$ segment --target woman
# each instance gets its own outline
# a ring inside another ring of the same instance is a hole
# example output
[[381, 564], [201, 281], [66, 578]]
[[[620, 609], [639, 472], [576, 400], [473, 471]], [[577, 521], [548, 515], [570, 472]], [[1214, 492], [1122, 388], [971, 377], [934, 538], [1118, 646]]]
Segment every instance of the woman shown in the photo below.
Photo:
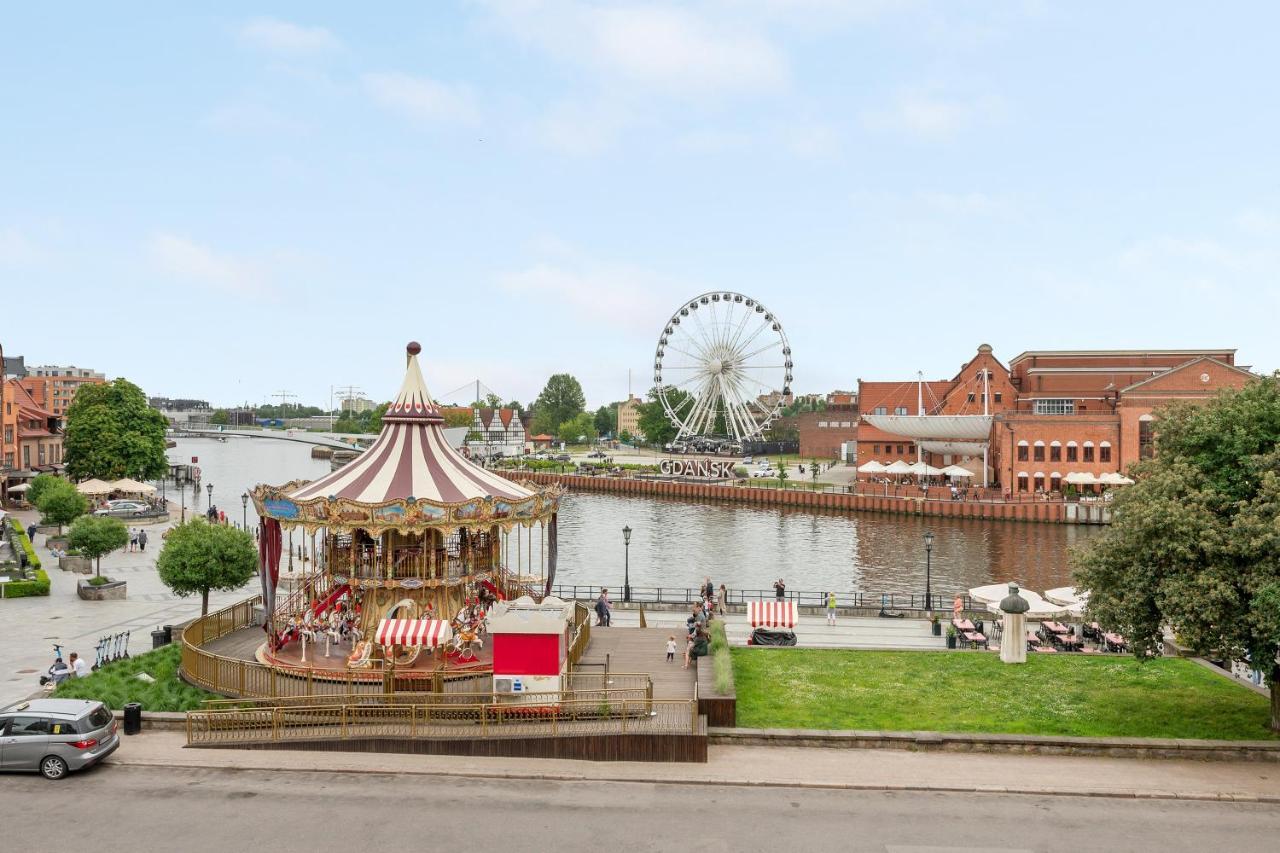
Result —
[[719, 596], [717, 600], [717, 608], [718, 612], [722, 617], [725, 613], [725, 607], [727, 600], [727, 589], [724, 583], [719, 586]]

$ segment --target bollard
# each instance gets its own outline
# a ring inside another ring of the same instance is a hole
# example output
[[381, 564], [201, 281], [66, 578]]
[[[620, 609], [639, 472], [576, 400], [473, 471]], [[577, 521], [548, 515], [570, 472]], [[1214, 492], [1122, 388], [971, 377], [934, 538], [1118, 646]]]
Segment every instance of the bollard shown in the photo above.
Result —
[[163, 628], [165, 645], [173, 642], [173, 625], [165, 625]]

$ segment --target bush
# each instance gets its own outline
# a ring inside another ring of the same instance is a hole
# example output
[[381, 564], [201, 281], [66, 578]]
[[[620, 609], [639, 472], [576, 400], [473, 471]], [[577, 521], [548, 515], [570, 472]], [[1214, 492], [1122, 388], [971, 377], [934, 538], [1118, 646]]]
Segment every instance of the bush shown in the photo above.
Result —
[[100, 558], [105, 555], [128, 544], [128, 530], [124, 523], [118, 519], [102, 516], [85, 516], [73, 522], [68, 539], [68, 544], [96, 563], [95, 574], [100, 575]]
[[88, 579], [87, 582], [92, 586], [102, 586], [113, 581], [108, 577], [97, 575]]
[[[25, 530], [17, 519], [10, 519], [14, 533], [13, 540], [26, 553], [28, 566], [33, 569], [39, 570], [42, 564], [36, 553], [33, 545]], [[47, 594], [47, 589], [46, 592], [40, 594]]]
[[724, 695], [732, 692], [734, 683], [733, 676], [733, 665], [723, 620], [717, 620], [712, 623], [710, 631], [715, 690], [719, 694]]
[[[115, 662], [84, 678], [71, 678], [58, 687], [52, 695], [56, 698], [79, 698], [99, 700], [111, 708], [119, 710], [128, 702], [139, 702], [147, 712], [183, 711], [199, 708], [205, 700], [222, 697], [188, 685], [177, 676], [181, 657], [181, 644], [176, 643], [131, 658]], [[139, 672], [145, 672], [156, 680], [153, 684], [135, 678]]]
[[42, 523], [57, 525], [60, 533], [63, 526], [71, 523], [88, 511], [89, 505], [85, 496], [79, 493], [74, 485], [66, 480], [58, 479], [48, 484], [40, 494], [36, 505], [42, 515]]
[[3, 598], [17, 598], [22, 597], [45, 596], [50, 595], [50, 581], [46, 572], [39, 568], [35, 573], [34, 579], [8, 582], [0, 585], [3, 589]]

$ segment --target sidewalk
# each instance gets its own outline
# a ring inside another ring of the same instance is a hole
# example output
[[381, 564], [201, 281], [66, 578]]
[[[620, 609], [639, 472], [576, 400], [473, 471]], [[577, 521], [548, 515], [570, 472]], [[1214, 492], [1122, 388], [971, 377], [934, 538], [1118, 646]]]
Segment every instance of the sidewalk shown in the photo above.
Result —
[[1102, 797], [1235, 801], [1280, 803], [1280, 769], [1275, 764], [1115, 759], [1084, 757], [989, 755], [872, 750], [722, 746], [710, 747], [708, 764], [663, 764], [510, 758], [485, 758], [275, 750], [186, 749], [184, 733], [156, 731], [124, 738], [121, 747], [107, 763], [134, 766], [381, 773], [477, 778], [819, 788], [827, 789], [986, 792]]

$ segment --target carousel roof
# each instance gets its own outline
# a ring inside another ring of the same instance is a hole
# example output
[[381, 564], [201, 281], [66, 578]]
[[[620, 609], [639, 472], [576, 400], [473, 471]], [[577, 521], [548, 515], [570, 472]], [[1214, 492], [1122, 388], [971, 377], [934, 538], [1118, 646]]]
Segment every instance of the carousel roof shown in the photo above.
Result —
[[533, 492], [474, 464], [450, 446], [442, 431], [444, 421], [436, 404], [429, 395], [417, 359], [421, 347], [414, 341], [408, 345], [406, 374], [400, 392], [383, 417], [382, 431], [375, 443], [349, 464], [326, 476], [294, 489], [287, 497], [300, 501], [326, 497], [369, 503], [378, 503], [412, 498], [444, 503], [459, 503], [483, 497], [493, 497], [510, 501], [521, 501], [534, 496]]

